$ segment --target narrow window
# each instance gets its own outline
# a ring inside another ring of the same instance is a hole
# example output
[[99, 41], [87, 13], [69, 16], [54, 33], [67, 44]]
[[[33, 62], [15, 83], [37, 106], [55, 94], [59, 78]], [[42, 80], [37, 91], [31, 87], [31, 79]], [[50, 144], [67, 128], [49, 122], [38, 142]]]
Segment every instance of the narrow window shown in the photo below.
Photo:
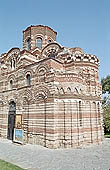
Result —
[[10, 88], [12, 91], [13, 87], [13, 82], [14, 81], [10, 80]]
[[31, 79], [30, 74], [27, 74], [26, 78], [27, 80], [27, 85], [30, 86], [31, 84]]
[[49, 40], [48, 39], [48, 43], [51, 43], [53, 41]]
[[11, 61], [11, 70], [13, 66], [12, 60]]
[[42, 46], [42, 40], [39, 36], [36, 40], [36, 46], [40, 48], [41, 50]]
[[11, 68], [13, 71], [16, 67], [16, 60], [15, 59], [11, 59], [10, 64], [11, 62]]
[[14, 58], [13, 63], [13, 67], [15, 68], [16, 67], [16, 63]]
[[27, 41], [27, 50], [30, 50], [31, 48], [31, 41], [30, 37]]
[[81, 105], [81, 101], [79, 101], [79, 116], [80, 126], [82, 126], [82, 114]]

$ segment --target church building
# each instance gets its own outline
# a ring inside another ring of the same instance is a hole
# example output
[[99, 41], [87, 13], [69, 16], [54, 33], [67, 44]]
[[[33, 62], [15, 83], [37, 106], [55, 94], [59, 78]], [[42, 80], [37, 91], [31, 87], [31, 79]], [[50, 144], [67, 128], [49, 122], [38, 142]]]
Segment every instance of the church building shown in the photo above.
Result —
[[17, 141], [25, 144], [28, 143], [41, 145], [50, 148], [66, 148], [81, 147], [93, 143], [100, 143], [104, 139], [103, 128], [102, 105], [101, 93], [102, 95], [102, 89], [100, 84], [98, 75], [99, 59], [94, 55], [85, 53], [81, 48], [77, 47], [68, 48], [63, 46], [56, 42], [57, 32], [47, 26], [39, 25], [35, 26], [31, 25], [23, 31], [23, 48], [21, 49], [16, 47], [9, 50], [7, 53], [1, 54], [0, 59], [0, 137], [7, 138], [13, 141]]

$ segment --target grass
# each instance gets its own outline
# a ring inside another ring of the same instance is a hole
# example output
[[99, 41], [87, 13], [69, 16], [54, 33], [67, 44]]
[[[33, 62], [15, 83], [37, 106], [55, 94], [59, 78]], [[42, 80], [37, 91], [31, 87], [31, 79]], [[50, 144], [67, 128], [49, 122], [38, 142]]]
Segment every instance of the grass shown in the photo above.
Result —
[[110, 133], [106, 133], [104, 136], [106, 137], [104, 138], [110, 138]]
[[0, 161], [0, 170], [23, 170], [23, 169], [17, 166], [5, 161], [1, 160]]

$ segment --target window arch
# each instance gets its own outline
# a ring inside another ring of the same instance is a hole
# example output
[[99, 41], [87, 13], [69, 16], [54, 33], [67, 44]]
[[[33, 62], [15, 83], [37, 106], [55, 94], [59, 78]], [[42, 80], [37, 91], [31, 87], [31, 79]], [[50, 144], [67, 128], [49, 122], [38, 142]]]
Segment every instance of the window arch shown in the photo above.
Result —
[[30, 74], [27, 74], [26, 77], [27, 81], [27, 85], [30, 86], [31, 84], [31, 78]]
[[36, 46], [41, 49], [42, 47], [42, 38], [40, 37], [39, 36], [36, 40]]

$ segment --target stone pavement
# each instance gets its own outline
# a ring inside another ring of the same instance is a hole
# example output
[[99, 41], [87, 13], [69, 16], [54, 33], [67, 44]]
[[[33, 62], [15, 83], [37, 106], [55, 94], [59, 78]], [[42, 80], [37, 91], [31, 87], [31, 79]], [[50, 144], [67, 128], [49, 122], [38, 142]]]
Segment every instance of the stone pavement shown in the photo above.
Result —
[[104, 144], [96, 145], [91, 145], [85, 148], [81, 149], [50, 149], [37, 145], [29, 145], [31, 144], [23, 145], [15, 144], [10, 141], [9, 140], [0, 138], [0, 159], [2, 159], [10, 162], [22, 167], [22, 168], [30, 170], [110, 170], [110, 139], [105, 139], [103, 143]]

